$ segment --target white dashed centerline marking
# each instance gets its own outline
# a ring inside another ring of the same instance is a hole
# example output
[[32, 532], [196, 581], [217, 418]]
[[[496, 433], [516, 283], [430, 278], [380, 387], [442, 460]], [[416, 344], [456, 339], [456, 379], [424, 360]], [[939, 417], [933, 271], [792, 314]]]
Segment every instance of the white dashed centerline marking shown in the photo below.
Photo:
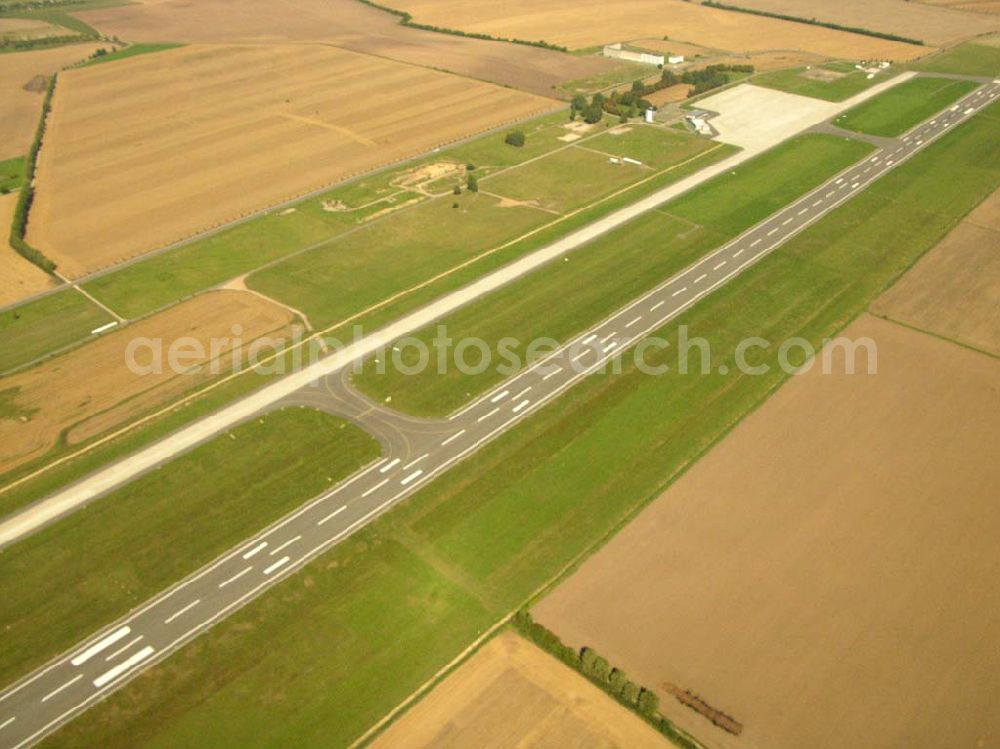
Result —
[[734, 253], [733, 257], [736, 258], [742, 255], [746, 251], [743, 249], [741, 249]]
[[633, 326], [642, 320], [642, 316], [638, 316], [629, 321], [625, 326], [625, 328], [629, 328]]
[[778, 232], [778, 228], [776, 227], [774, 228], [773, 228], [767, 232], [767, 236], [772, 236]]
[[762, 239], [758, 238], [752, 242], [750, 246], [752, 247], [756, 247], [758, 245], [762, 242]]
[[384, 486], [389, 482], [388, 478], [381, 480], [378, 484], [371, 487], [361, 494], [361, 498], [366, 498]]
[[99, 653], [130, 634], [131, 630], [129, 626], [123, 626], [92, 645], [73, 658], [70, 662], [73, 666], [79, 666], [83, 664], [92, 657]]
[[823, 200], [822, 199], [818, 199], [812, 203], [811, 207], [815, 208], [822, 204]]
[[290, 556], [285, 556], [273, 563], [271, 565], [264, 569], [263, 574], [265, 575], [269, 575], [277, 570], [286, 564], [290, 561]]
[[83, 678], [83, 674], [79, 674], [64, 684], [41, 698], [41, 702], [46, 702], [77, 682]]
[[672, 297], [676, 297], [681, 294], [685, 292], [686, 292], [688, 287], [682, 287], [682, 288], [672, 293]]
[[267, 542], [260, 542], [242, 555], [242, 559], [246, 560], [251, 558], [261, 551], [267, 546]]
[[490, 418], [494, 415], [500, 411], [499, 407], [496, 407], [489, 412], [482, 416], [477, 419], [477, 422], [482, 422]]
[[237, 580], [249, 572], [253, 569], [252, 565], [248, 566], [239, 572], [228, 579], [219, 584], [218, 586], [220, 589], [225, 587]]
[[0, 730], [7, 727], [8, 726], [16, 720], [16, 716], [8, 719], [2, 723], [0, 723]]
[[139, 635], [127, 643], [106, 656], [105, 661], [109, 662], [115, 659], [119, 655], [126, 651], [143, 639], [143, 635]]
[[521, 391], [512, 398], [512, 400], [518, 400], [531, 390], [533, 386], [528, 386]]
[[463, 435], [467, 431], [463, 429], [445, 439], [441, 444], [441, 446], [446, 446]]
[[343, 505], [337, 509], [317, 522], [317, 526], [321, 526], [344, 511], [348, 507], [345, 505]]
[[600, 340], [600, 344], [604, 344], [608, 342], [610, 340], [616, 335], [616, 331], [613, 331]]
[[404, 466], [404, 470], [408, 470], [419, 463], [423, 460], [429, 457], [429, 453], [425, 453], [419, 457]]
[[699, 283], [707, 277], [707, 274], [701, 274], [701, 275], [697, 277], [694, 281], [695, 284]]
[[530, 401], [528, 400], [524, 400], [512, 409], [514, 414], [518, 413], [522, 410], [529, 405]]
[[617, 346], [617, 342], [612, 342], [609, 344], [603, 349], [603, 353], [607, 353], [612, 350]]
[[712, 270], [718, 270], [726, 265], [728, 261], [724, 260], [714, 266]]
[[665, 304], [665, 301], [661, 300], [655, 304], [650, 308], [650, 312], [654, 311]]
[[389, 471], [401, 462], [402, 459], [396, 458], [390, 462], [380, 469], [380, 473], [386, 473]]
[[164, 620], [164, 624], [168, 624], [175, 620], [196, 606], [200, 603], [200, 599], [196, 599]]
[[570, 361], [575, 363], [590, 353], [592, 352], [588, 349], [580, 353], [573, 357]]
[[542, 380], [545, 381], [558, 374], [563, 371], [562, 367], [556, 367], [556, 368], [542, 377]]
[[802, 208], [798, 213], [799, 216], [803, 215], [809, 211], [809, 208]]
[[94, 686], [100, 688], [104, 686], [128, 670], [153, 654], [155, 648], [147, 646], [131, 656], [120, 664], [111, 669], [93, 681]]
[[274, 549], [270, 554], [273, 556], [279, 553], [292, 544], [300, 540], [302, 535], [298, 535], [283, 543]]
[[406, 477], [401, 481], [401, 485], [406, 486], [414, 481], [423, 474], [423, 470], [417, 470]]

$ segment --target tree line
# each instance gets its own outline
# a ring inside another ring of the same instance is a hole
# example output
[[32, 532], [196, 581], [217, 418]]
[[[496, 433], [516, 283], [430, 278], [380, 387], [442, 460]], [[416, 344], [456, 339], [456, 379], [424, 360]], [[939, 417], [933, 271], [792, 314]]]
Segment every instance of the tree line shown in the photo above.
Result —
[[586, 677], [590, 681], [640, 717], [682, 749], [704, 749], [694, 739], [678, 729], [665, 717], [659, 713], [659, 698], [656, 693], [631, 681], [623, 670], [611, 666], [608, 661], [591, 648], [585, 647], [578, 650], [565, 645], [557, 635], [543, 625], [534, 621], [530, 613], [522, 609], [513, 616], [513, 624], [522, 634], [541, 648]]

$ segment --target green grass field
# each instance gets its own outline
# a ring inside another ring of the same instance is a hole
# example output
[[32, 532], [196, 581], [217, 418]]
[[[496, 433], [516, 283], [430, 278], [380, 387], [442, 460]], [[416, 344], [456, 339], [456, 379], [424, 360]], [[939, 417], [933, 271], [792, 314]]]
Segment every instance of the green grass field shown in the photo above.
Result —
[[[455, 340], [473, 336], [484, 339], [495, 352], [500, 339], [511, 335], [522, 343], [511, 349], [524, 359], [526, 343], [544, 336], [564, 340], [599, 320], [830, 177], [871, 152], [870, 145], [826, 135], [804, 135], [741, 165], [736, 172], [719, 176], [700, 189], [672, 201], [659, 212], [648, 214], [575, 252], [568, 261], [552, 264], [441, 321]], [[394, 408], [422, 415], [444, 416], [504, 378], [495, 366], [476, 376], [463, 375], [453, 366], [441, 375], [433, 367], [418, 375], [403, 374], [391, 367], [381, 375], [374, 361], [369, 361], [355, 384], [378, 401], [391, 396]], [[429, 345], [437, 330], [436, 324], [416, 336]], [[415, 361], [418, 353], [411, 347], [404, 352]]]
[[911, 68], [928, 72], [933, 72], [993, 77], [1000, 76], [1000, 47], [969, 42], [945, 51], [913, 64]]
[[92, 330], [113, 320], [108, 314], [75, 290], [67, 289], [0, 313], [0, 372], [25, 364], [41, 356], [87, 338]]
[[944, 109], [976, 88], [978, 84], [968, 81], [921, 77], [908, 80], [853, 108], [834, 119], [835, 125], [848, 130], [886, 137], [897, 137]]
[[771, 71], [755, 75], [752, 82], [756, 85], [834, 102], [842, 101], [888, 79], [885, 74], [880, 74], [871, 79], [867, 79], [867, 74], [854, 68], [853, 64], [835, 62], [813, 67], [813, 72], [827, 70], [842, 76], [831, 80], [819, 80], [809, 77], [809, 68], [798, 68]]
[[[0, 161], [0, 193], [9, 193], [19, 189], [23, 185], [26, 158], [22, 156]], [[0, 227], [5, 239], [8, 233], [11, 227]]]
[[92, 58], [83, 64], [82, 67], [105, 63], [142, 55], [178, 48], [185, 45], [176, 43], [134, 43], [126, 47], [107, 54]]
[[[50, 747], [103, 746], [169, 747], [268, 746], [325, 747], [346, 746], [505, 613], [520, 605], [578, 556], [606, 538], [779, 386], [786, 377], [774, 369], [764, 376], [677, 374], [653, 378], [627, 370], [622, 376], [594, 376], [352, 538], [74, 721], [42, 745]], [[815, 344], [840, 330], [979, 201], [1000, 186], [1000, 153], [996, 148], [996, 107], [947, 134], [872, 188], [868, 199], [849, 202], [687, 313], [661, 333], [672, 340], [678, 323], [711, 340], [714, 364], [733, 363], [734, 348], [745, 336], [760, 335], [775, 341], [802, 335]], [[776, 348], [760, 353], [759, 363], [775, 364]]]
[[358, 428], [313, 409], [289, 408], [240, 426], [100, 500], [83, 510], [7, 549], [0, 557], [0, 596], [5, 602], [0, 619], [5, 636], [0, 643], [0, 682], [6, 684], [188, 574], [377, 457], [380, 451], [377, 442]]

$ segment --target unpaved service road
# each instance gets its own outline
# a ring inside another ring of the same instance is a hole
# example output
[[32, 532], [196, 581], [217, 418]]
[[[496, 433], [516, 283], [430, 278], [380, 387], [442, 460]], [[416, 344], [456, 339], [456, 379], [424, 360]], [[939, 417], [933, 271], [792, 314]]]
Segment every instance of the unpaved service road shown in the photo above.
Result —
[[749, 749], [838, 749], [848, 746], [925, 748], [995, 746], [1000, 734], [1000, 651], [995, 642], [1000, 626], [1000, 550], [1000, 466], [995, 457], [1000, 434], [1000, 360], [867, 315], [843, 332], [851, 340], [870, 336], [878, 345], [878, 375], [822, 375], [819, 368], [790, 381], [535, 609], [535, 616], [572, 645], [591, 645], [634, 678], [665, 693], [667, 682], [689, 690], [745, 725], [742, 737], [732, 737], [669, 696], [662, 703], [669, 716], [713, 747]]

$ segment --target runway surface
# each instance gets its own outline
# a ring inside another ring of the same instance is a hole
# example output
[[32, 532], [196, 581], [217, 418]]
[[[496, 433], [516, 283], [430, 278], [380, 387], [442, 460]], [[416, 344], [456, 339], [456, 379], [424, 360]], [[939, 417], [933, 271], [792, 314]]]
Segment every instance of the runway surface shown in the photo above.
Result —
[[[1000, 81], [985, 84], [953, 106], [867, 157], [573, 339], [558, 351], [490, 391], [447, 419], [430, 421], [393, 414], [333, 384], [333, 391], [348, 411], [380, 437], [388, 455], [170, 589], [116, 623], [6, 690], [0, 697], [0, 746], [24, 748], [131, 679], [136, 673], [170, 654], [269, 586], [275, 584], [428, 482], [616, 357], [792, 237], [1000, 96]], [[312, 387], [289, 396], [301, 402], [323, 397]]]

